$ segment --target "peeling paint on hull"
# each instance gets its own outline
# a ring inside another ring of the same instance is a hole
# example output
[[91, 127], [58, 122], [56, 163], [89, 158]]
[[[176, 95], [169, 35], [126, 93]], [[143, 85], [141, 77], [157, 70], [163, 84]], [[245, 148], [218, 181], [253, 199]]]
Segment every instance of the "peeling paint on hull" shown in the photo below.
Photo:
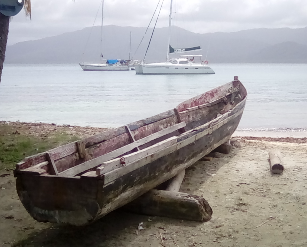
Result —
[[[123, 167], [112, 170], [99, 176], [96, 175], [95, 167], [88, 172], [70, 177], [51, 175], [46, 167], [43, 172], [32, 169], [32, 161], [42, 161], [37, 157], [23, 161], [15, 171], [17, 192], [23, 204], [32, 217], [38, 221], [70, 224], [79, 226], [88, 224], [104, 216], [110, 212], [128, 203], [153, 188], [173, 177], [180, 171], [192, 165], [215, 148], [229, 140], [239, 123], [244, 109], [247, 95], [245, 87], [237, 80], [178, 105], [179, 115], [176, 115], [174, 111], [165, 112], [158, 116], [153, 117], [127, 125], [135, 139], [139, 140], [168, 127], [172, 127], [175, 123], [185, 121], [186, 125], [185, 130], [178, 130], [157, 139], [146, 145], [141, 146], [141, 150], [153, 146], [170, 137], [176, 137], [176, 142], [167, 147], [139, 159]], [[86, 152], [99, 155], [109, 152], [110, 147], [104, 144], [112, 144], [112, 149], [132, 143], [125, 127], [116, 130], [84, 141]], [[75, 154], [79, 151], [74, 149], [73, 145], [67, 146], [65, 154], [56, 153], [58, 160], [54, 161], [60, 172], [65, 161], [73, 161], [73, 167], [81, 159]], [[135, 149], [128, 154], [134, 156]]]

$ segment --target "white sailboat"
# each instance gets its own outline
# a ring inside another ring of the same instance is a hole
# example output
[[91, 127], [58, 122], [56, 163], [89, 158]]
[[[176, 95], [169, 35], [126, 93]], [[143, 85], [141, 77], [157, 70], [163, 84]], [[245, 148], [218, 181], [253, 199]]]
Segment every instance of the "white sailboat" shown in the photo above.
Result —
[[[130, 64], [130, 60], [118, 59], [103, 59], [103, 55], [101, 52], [101, 63], [86, 63], [84, 62], [79, 64], [84, 71], [129, 71], [131, 67]], [[103, 26], [103, 18], [104, 4], [104, 0], [102, 0], [102, 16], [101, 27], [104, 27]], [[101, 36], [102, 34], [102, 28], [101, 29]], [[102, 48], [102, 43], [101, 45]], [[101, 41], [102, 42], [102, 38]]]
[[188, 52], [201, 49], [200, 46], [188, 48], [179, 48], [175, 49], [171, 47], [170, 42], [170, 38], [172, 19], [172, 10], [173, 0], [171, 0], [170, 6], [169, 23], [169, 34], [167, 48], [167, 54], [165, 62], [151, 63], [142, 63], [135, 66], [136, 74], [145, 74], [149, 75], [162, 74], [215, 74], [215, 72], [208, 66], [208, 62], [202, 60], [202, 55], [182, 55], [178, 58], [170, 58], [170, 54], [175, 53], [181, 53]]

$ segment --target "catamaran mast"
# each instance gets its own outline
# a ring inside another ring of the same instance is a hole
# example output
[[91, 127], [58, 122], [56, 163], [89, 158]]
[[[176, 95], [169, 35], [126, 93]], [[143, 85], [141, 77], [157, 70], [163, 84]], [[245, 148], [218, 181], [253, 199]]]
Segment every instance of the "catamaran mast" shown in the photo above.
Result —
[[169, 59], [169, 52], [170, 42], [171, 32], [171, 28], [172, 12], [172, 6], [173, 0], [171, 0], [170, 7], [169, 22], [169, 33], [168, 38], [167, 53], [167, 62]]

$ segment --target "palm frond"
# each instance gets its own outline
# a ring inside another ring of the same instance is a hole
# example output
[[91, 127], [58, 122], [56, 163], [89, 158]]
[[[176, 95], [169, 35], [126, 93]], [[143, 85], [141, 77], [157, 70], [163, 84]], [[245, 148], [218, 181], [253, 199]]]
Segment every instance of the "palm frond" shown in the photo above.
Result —
[[23, 0], [25, 1], [24, 4], [24, 8], [26, 15], [26, 16], [30, 16], [30, 20], [31, 18], [31, 0]]

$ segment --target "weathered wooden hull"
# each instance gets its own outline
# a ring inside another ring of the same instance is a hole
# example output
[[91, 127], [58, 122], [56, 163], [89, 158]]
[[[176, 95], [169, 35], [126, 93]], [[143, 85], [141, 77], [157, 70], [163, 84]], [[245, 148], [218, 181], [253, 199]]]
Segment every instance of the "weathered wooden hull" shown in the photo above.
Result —
[[[84, 225], [92, 222], [135, 199], [146, 192], [173, 177], [182, 170], [190, 166], [217, 147], [229, 139], [237, 127], [242, 115], [246, 99], [246, 91], [243, 85], [238, 81], [232, 81], [233, 88], [240, 87], [236, 94], [241, 96], [236, 98], [232, 96], [234, 93], [226, 94], [222, 101], [218, 101], [198, 107], [202, 101], [202, 97], [195, 98], [178, 106], [173, 114], [164, 114], [163, 120], [145, 124], [156, 119], [155, 118], [129, 124], [130, 129], [134, 131], [135, 140], [141, 139], [145, 132], [152, 131], [155, 127], [155, 123], [159, 122], [160, 127], [177, 120], [186, 122], [185, 130], [180, 129], [164, 137], [164, 142], [170, 141], [169, 145], [153, 153], [149, 153], [122, 167], [104, 173], [98, 176], [92, 171], [70, 177], [57, 175], [31, 169], [34, 163], [42, 163], [38, 157], [31, 158], [32, 163], [20, 162], [15, 171], [17, 192], [24, 206], [34, 219], [45, 222], [66, 223], [74, 225]], [[209, 98], [216, 94], [224, 88], [217, 88], [220, 90], [206, 93]], [[142, 147], [138, 153], [152, 148], [150, 143], [147, 148]], [[134, 154], [133, 150], [125, 156], [127, 160]], [[232, 108], [228, 111], [227, 107], [230, 100], [232, 100]], [[162, 138], [155, 140], [155, 144], [160, 146]], [[57, 162], [58, 169], [64, 163]], [[66, 155], [65, 160], [71, 160]], [[117, 132], [114, 137], [119, 137]], [[174, 134], [176, 138], [173, 142]], [[212, 117], [218, 114], [216, 118]]]

